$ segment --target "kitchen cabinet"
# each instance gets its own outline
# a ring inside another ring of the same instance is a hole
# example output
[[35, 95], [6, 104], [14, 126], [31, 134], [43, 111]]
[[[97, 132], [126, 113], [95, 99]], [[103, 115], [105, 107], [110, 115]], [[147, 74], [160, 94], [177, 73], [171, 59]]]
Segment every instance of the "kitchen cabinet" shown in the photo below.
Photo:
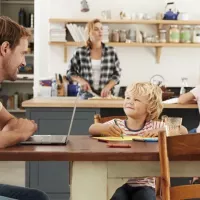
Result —
[[[15, 92], [17, 92], [23, 94], [28, 94], [25, 96], [29, 96], [28, 99], [32, 97], [33, 93], [33, 72], [30, 72], [22, 71], [22, 69], [18, 75], [18, 80], [14, 82], [5, 80], [1, 85], [0, 96], [13, 96]], [[34, 13], [34, 0], [0, 0], [0, 15], [5, 15], [18, 22], [18, 15], [20, 8], [24, 8], [26, 12], [26, 19], [27, 17], [26, 23], [28, 27], [28, 21], [29, 13]], [[16, 109], [8, 107], [8, 111], [12, 113], [14, 115], [18, 117], [25, 117], [25, 110], [20, 109]], [[34, 55], [33, 51], [26, 55], [26, 59], [27, 67], [32, 67], [33, 69], [34, 61]], [[33, 35], [34, 33], [34, 28], [28, 28], [32, 33]], [[33, 38], [30, 41], [30, 45], [34, 43]], [[25, 100], [27, 99], [22, 99]]]

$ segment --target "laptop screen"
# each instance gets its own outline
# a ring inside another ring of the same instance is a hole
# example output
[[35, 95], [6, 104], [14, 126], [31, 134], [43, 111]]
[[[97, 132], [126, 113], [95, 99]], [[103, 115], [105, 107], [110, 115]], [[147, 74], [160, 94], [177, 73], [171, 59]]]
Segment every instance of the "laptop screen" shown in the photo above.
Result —
[[71, 119], [69, 127], [68, 132], [66, 139], [66, 143], [68, 140], [69, 136], [70, 136], [73, 123], [75, 114], [78, 101], [78, 100], [80, 96], [80, 90], [79, 90], [76, 97], [73, 110]]

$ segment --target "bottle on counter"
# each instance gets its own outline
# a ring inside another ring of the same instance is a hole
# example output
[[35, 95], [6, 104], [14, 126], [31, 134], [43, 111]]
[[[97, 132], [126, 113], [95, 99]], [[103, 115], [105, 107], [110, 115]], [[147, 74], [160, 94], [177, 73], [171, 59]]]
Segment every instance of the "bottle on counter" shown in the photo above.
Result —
[[180, 91], [180, 95], [184, 94], [186, 91], [185, 87], [188, 87], [188, 82], [187, 84], [188, 79], [186, 77], [182, 77], [184, 78], [181, 78], [182, 82], [182, 85]]
[[31, 13], [29, 15], [29, 26], [30, 28], [34, 28], [34, 15], [35, 14]]
[[18, 16], [19, 17], [18, 20], [19, 24], [25, 27], [26, 27], [26, 13], [24, 8], [20, 8], [20, 10]]
[[51, 96], [55, 96], [53, 97], [57, 96], [57, 83], [56, 79], [53, 79], [52, 82], [51, 92]]
[[14, 97], [14, 109], [18, 109], [18, 104], [19, 96], [18, 92], [15, 92]]

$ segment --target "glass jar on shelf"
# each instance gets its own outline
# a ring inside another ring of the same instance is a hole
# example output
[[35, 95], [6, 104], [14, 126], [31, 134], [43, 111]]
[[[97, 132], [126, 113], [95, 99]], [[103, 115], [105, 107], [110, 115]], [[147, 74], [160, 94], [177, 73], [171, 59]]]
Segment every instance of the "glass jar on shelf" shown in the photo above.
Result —
[[191, 26], [184, 26], [181, 28], [180, 35], [180, 39], [181, 43], [191, 43], [192, 41], [192, 35]]
[[163, 29], [160, 29], [159, 32], [159, 39], [160, 37], [159, 41], [162, 43], [166, 43], [167, 37], [166, 33], [167, 31]]
[[126, 33], [127, 35], [126, 30], [120, 30], [120, 42], [126, 42], [126, 38], [127, 36], [126, 37]]
[[116, 29], [114, 31], [113, 29], [112, 36], [112, 42], [119, 42], [119, 31], [120, 30]]
[[180, 41], [180, 31], [177, 25], [171, 25], [169, 31], [169, 42], [172, 43], [179, 43]]
[[200, 43], [200, 26], [195, 26], [193, 32], [193, 43]]

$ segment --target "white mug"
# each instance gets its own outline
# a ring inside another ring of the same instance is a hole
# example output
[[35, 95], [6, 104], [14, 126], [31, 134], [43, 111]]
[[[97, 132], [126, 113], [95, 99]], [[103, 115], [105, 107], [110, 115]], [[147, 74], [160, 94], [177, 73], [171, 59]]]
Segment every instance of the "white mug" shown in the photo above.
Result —
[[134, 20], [136, 19], [136, 14], [134, 13], [131, 14], [131, 19]]
[[109, 10], [103, 10], [101, 13], [102, 18], [105, 19], [111, 19], [111, 11]]
[[185, 12], [180, 12], [178, 16], [178, 20], [189, 20], [189, 14]]
[[136, 18], [140, 20], [143, 19], [144, 15], [144, 13], [137, 13], [136, 16]]

